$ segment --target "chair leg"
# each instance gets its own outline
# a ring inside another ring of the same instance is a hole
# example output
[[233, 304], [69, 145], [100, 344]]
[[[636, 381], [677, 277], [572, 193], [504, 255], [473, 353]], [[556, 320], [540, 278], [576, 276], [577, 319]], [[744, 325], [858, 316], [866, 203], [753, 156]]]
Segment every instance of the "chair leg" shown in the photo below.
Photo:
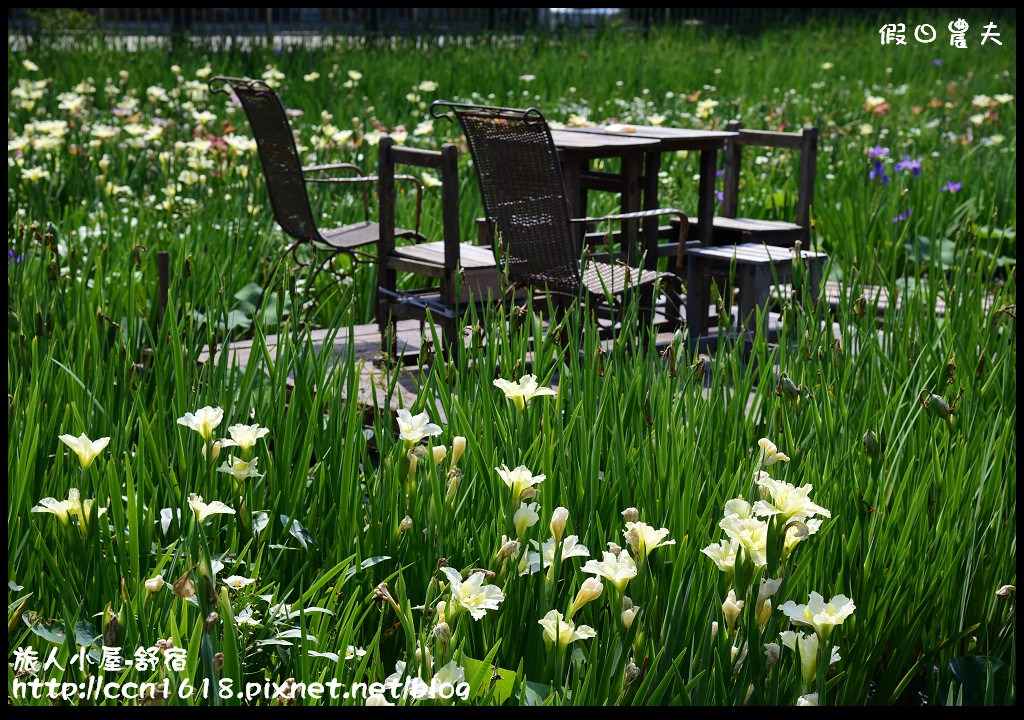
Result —
[[705, 265], [696, 258], [690, 257], [687, 264], [687, 275], [686, 322], [690, 332], [691, 343], [697, 342], [702, 335], [706, 334], [707, 329], [708, 301], [708, 295], [705, 288]]

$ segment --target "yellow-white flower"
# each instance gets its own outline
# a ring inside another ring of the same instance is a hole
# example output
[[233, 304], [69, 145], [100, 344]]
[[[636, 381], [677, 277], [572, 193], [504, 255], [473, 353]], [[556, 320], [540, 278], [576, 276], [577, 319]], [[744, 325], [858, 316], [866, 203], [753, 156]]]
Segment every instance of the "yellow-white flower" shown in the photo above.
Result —
[[445, 685], [456, 686], [457, 684], [465, 681], [465, 672], [463, 668], [457, 664], [455, 660], [452, 660], [437, 671], [434, 676], [434, 679], [438, 685]]
[[817, 533], [821, 526], [822, 522], [820, 519], [812, 518], [798, 524], [790, 524], [787, 528], [783, 552], [783, 557], [787, 557], [793, 550], [797, 544], [807, 537]]
[[[31, 512], [43, 512], [53, 514], [58, 517], [62, 524], [66, 525], [72, 516], [80, 522], [80, 529], [85, 530], [94, 504], [94, 499], [82, 500], [78, 488], [69, 488], [67, 500], [59, 501], [51, 497], [41, 499], [38, 505], [31, 508]], [[97, 513], [97, 518], [105, 513], [106, 508], [100, 508]]]
[[582, 573], [591, 573], [609, 580], [619, 593], [623, 593], [630, 580], [636, 577], [637, 571], [635, 562], [627, 553], [621, 552], [617, 555], [608, 551], [603, 551], [603, 560], [592, 559], [587, 561], [582, 568]]
[[399, 409], [397, 413], [397, 420], [399, 427], [399, 435], [406, 445], [410, 447], [426, 437], [441, 435], [442, 430], [438, 425], [431, 423], [426, 411], [414, 416], [406, 409]]
[[704, 548], [701, 552], [713, 560], [718, 568], [722, 571], [727, 573], [734, 571], [736, 556], [739, 547], [739, 543], [735, 540], [729, 539], [723, 539], [717, 544], [712, 544]]
[[815, 633], [826, 640], [834, 627], [842, 623], [857, 609], [852, 599], [842, 595], [836, 595], [827, 604], [821, 595], [811, 591], [807, 605], [798, 605], [790, 599], [781, 608], [782, 612], [790, 618], [794, 623], [813, 627]]
[[797, 699], [796, 706], [818, 706], [818, 693], [813, 693], [809, 694], [803, 695]]
[[250, 462], [237, 457], [231, 456], [218, 468], [218, 472], [226, 473], [232, 476], [236, 483], [241, 484], [248, 478], [260, 478], [261, 476], [257, 469], [258, 458], [253, 458]]
[[195, 513], [198, 521], [202, 522], [207, 518], [215, 514], [235, 514], [235, 511], [222, 502], [217, 501], [207, 504], [204, 502], [202, 497], [192, 493], [189, 498], [189, 505]]
[[772, 441], [767, 438], [761, 438], [758, 442], [761, 452], [761, 463], [763, 468], [774, 464], [777, 462], [789, 462], [790, 458], [786, 455], [778, 451], [777, 447]]
[[595, 577], [586, 579], [582, 584], [574, 600], [569, 613], [570, 619], [584, 605], [598, 598], [603, 593], [603, 586], [602, 581]]
[[504, 463], [500, 468], [495, 468], [496, 471], [511, 491], [512, 497], [517, 499], [522, 498], [524, 492], [529, 490], [546, 479], [546, 475], [538, 475], [534, 476], [529, 469], [522, 465], [518, 466], [511, 471]]
[[269, 429], [261, 427], [257, 424], [252, 425], [236, 424], [228, 427], [228, 431], [231, 437], [231, 440], [226, 439], [221, 442], [222, 447], [228, 447], [235, 446], [239, 447], [246, 453], [251, 451], [259, 439], [264, 437], [269, 433]]
[[224, 581], [227, 586], [233, 589], [241, 589], [255, 582], [255, 579], [245, 577], [236, 575], [226, 577]]
[[557, 646], [558, 650], [562, 651], [572, 642], [596, 637], [596, 632], [592, 627], [585, 625], [576, 626], [571, 620], [564, 619], [561, 613], [556, 610], [551, 610], [538, 622], [543, 628], [544, 643], [548, 647]]
[[730, 538], [739, 544], [756, 567], [766, 565], [766, 555], [768, 524], [758, 519], [749, 517], [745, 518], [735, 514], [729, 514], [719, 522], [719, 527], [723, 529]]
[[539, 505], [536, 503], [529, 504], [525, 502], [521, 502], [519, 508], [513, 513], [513, 522], [516, 529], [517, 537], [522, 538], [528, 529], [536, 524], [539, 520]]
[[503, 391], [507, 399], [512, 401], [517, 409], [523, 410], [535, 396], [556, 396], [556, 391], [551, 388], [539, 386], [535, 375], [529, 374], [523, 376], [519, 381], [513, 382], [502, 379], [495, 379], [492, 384]]
[[383, 694], [377, 693], [372, 693], [367, 698], [365, 702], [365, 706], [394, 706], [394, 703], [388, 701]]
[[424, 92], [432, 92], [436, 91], [438, 87], [438, 83], [434, 81], [426, 80], [420, 83], [417, 87], [417, 90]]
[[319, 79], [320, 75], [318, 72], [314, 71], [304, 75], [303, 76], [304, 81], [309, 82], [313, 82], [318, 79]]
[[158, 575], [145, 581], [144, 585], [147, 592], [152, 594], [160, 591], [164, 587], [166, 583], [162, 575]]
[[[815, 634], [810, 634], [788, 630], [780, 633], [782, 644], [789, 649], [798, 652], [800, 657], [802, 681], [805, 688], [813, 688], [816, 675], [819, 651], [819, 637]], [[840, 661], [839, 647], [832, 647], [830, 655], [830, 665]]]
[[630, 547], [636, 555], [645, 558], [654, 550], [660, 546], [675, 545], [675, 540], [665, 540], [670, 531], [666, 528], [656, 529], [651, 526], [641, 522], [626, 522], [626, 529], [623, 534]]
[[77, 438], [69, 434], [60, 435], [59, 439], [74, 451], [78, 458], [83, 469], [88, 469], [99, 454], [109, 443], [111, 437], [102, 437], [95, 441], [90, 440], [84, 433]]
[[753, 514], [760, 516], [777, 516], [784, 526], [791, 520], [803, 521], [812, 516], [819, 515], [831, 517], [829, 510], [816, 504], [808, 498], [813, 486], [809, 484], [799, 487], [773, 479], [763, 472], [757, 481], [763, 498], [753, 504]]
[[1012, 94], [995, 94], [994, 99], [1000, 104], [1006, 104], [1013, 101], [1014, 97]]
[[31, 508], [31, 512], [38, 512], [54, 514], [59, 519], [62, 524], [68, 524], [69, 518], [69, 506], [67, 500], [57, 500], [52, 497], [47, 497], [40, 500], [38, 505]]
[[22, 178], [31, 182], [38, 182], [42, 180], [48, 180], [51, 176], [49, 171], [41, 166], [22, 169], [21, 174]]
[[474, 620], [478, 620], [484, 617], [487, 610], [497, 610], [499, 603], [504, 600], [504, 595], [499, 587], [492, 585], [484, 585], [484, 572], [474, 572], [464, 581], [458, 571], [450, 567], [445, 567], [441, 569], [449, 579], [451, 595], [450, 602], [446, 605], [447, 621], [452, 620], [464, 611], [468, 611]]
[[542, 546], [535, 540], [530, 540], [536, 551], [524, 556], [519, 568], [519, 575], [532, 574], [554, 566], [556, 548], [561, 548], [561, 563], [572, 557], [589, 557], [589, 551], [586, 547], [578, 542], [578, 536], [570, 535], [563, 540], [560, 545], [553, 538], [549, 538]]
[[356, 70], [348, 70], [347, 73], [351, 80], [356, 81], [360, 80], [363, 76], [363, 74]]
[[35, 63], [28, 59], [25, 59], [21, 62], [24, 69], [30, 72], [34, 72], [39, 70], [39, 67]]
[[182, 417], [177, 420], [178, 424], [194, 430], [200, 434], [204, 441], [210, 441], [213, 436], [214, 431], [223, 419], [223, 409], [219, 407], [204, 406], [194, 413], [188, 412]]

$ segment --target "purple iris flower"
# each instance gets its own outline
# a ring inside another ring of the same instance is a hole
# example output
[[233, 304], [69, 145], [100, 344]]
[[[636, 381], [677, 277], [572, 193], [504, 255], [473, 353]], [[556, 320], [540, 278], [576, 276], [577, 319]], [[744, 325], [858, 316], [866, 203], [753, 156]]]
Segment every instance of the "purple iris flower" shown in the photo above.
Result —
[[869, 179], [872, 180], [878, 179], [882, 185], [886, 185], [890, 183], [890, 179], [881, 160], [877, 160], [872, 164], [872, 168], [869, 174]]
[[955, 193], [962, 189], [963, 183], [959, 182], [947, 181], [941, 190], [943, 192]]
[[724, 202], [724, 192], [722, 191], [715, 191], [716, 202], [720, 203]]
[[715, 174], [716, 178], [720, 178], [724, 177], [724, 170], [717, 170]]
[[897, 223], [905, 221], [910, 217], [912, 213], [912, 209], [907, 209], [907, 210], [899, 214], [891, 220], [893, 223]]
[[868, 150], [868, 159], [875, 159], [887, 156], [890, 154], [890, 149], [876, 145]]
[[300, 109], [288, 108], [285, 113], [290, 117], [301, 117], [304, 113], [304, 111]]
[[13, 248], [9, 248], [8, 257], [8, 261], [9, 265], [13, 263], [13, 264], [17, 264], [21, 263], [24, 259], [24, 255], [16, 253]]
[[932, 64], [934, 66], [941, 66], [943, 63], [941, 59], [937, 58], [933, 59]]
[[895, 172], [900, 172], [904, 170], [910, 171], [913, 176], [919, 176], [921, 172], [921, 159], [912, 160], [909, 155], [904, 155], [903, 160], [897, 163], [895, 167]]

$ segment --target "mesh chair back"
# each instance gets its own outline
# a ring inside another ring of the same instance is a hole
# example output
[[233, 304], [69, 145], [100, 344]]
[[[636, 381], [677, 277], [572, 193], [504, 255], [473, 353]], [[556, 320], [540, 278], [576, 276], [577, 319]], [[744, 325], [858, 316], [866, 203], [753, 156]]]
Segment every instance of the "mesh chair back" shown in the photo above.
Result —
[[229, 84], [240, 102], [252, 128], [258, 151], [273, 212], [276, 220], [283, 230], [294, 238], [312, 242], [320, 239], [310, 204], [299, 155], [285, 110], [276, 93], [263, 82], [245, 79], [221, 77], [215, 79]]
[[571, 226], [564, 183], [556, 151], [547, 122], [539, 111], [450, 104], [440, 104], [453, 111], [460, 121], [473, 158], [486, 214], [502, 244], [501, 248], [511, 281], [573, 293], [580, 289], [579, 260]]

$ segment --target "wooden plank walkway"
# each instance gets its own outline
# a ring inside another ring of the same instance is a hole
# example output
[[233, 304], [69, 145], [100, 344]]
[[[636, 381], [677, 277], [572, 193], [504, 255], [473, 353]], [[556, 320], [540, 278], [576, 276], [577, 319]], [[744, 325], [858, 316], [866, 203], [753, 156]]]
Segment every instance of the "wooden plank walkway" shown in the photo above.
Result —
[[[397, 323], [398, 345], [405, 363], [399, 367], [394, 393], [388, 396], [389, 378], [385, 369], [377, 364], [381, 360], [379, 330], [375, 323], [355, 326], [351, 329], [320, 329], [311, 331], [308, 338], [315, 353], [329, 352], [335, 361], [346, 358], [351, 348], [360, 367], [360, 379], [357, 400], [368, 420], [372, 420], [374, 408], [388, 408], [392, 416], [400, 408], [410, 408], [416, 402], [420, 384], [418, 378], [419, 368], [414, 364], [422, 345], [421, 327], [417, 320], [404, 320]], [[263, 354], [257, 347], [254, 354], [253, 340], [241, 340], [216, 349], [212, 356], [208, 348], [204, 348], [196, 362], [200, 364], [223, 361], [224, 355], [228, 354], [227, 364], [242, 370], [252, 362], [263, 363]], [[834, 310], [857, 299], [850, 290], [834, 282], [826, 282], [823, 293]], [[863, 286], [857, 295], [863, 294], [869, 306], [877, 304], [879, 319], [889, 305], [891, 297], [885, 288], [878, 286]], [[280, 341], [275, 334], [265, 338], [270, 355], [274, 357]], [[657, 336], [658, 347], [665, 347], [672, 342], [674, 333], [664, 332]], [[445, 423], [440, 405], [436, 400], [432, 404], [431, 417]], [[778, 315], [770, 312], [769, 321], [770, 334], [778, 330]], [[776, 299], [782, 303], [788, 295], [788, 287], [776, 289]], [[939, 317], [946, 313], [946, 305], [941, 300], [935, 311]], [[289, 385], [294, 388], [294, 378], [289, 375]], [[991, 298], [986, 298], [986, 308], [991, 305]], [[896, 303], [900, 307], [901, 296]], [[839, 332], [834, 325], [833, 332]]]

